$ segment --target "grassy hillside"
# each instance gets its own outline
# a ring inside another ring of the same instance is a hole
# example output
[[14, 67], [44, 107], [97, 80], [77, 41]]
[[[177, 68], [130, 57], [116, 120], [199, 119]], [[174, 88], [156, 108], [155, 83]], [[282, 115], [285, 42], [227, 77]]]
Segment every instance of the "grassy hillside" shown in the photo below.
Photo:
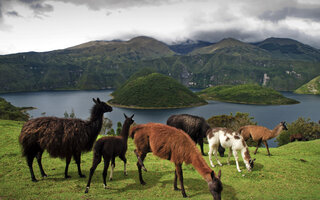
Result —
[[311, 94], [320, 95], [320, 76], [317, 76], [317, 77], [313, 79], [307, 83], [303, 85], [294, 91], [295, 93], [302, 94]]
[[257, 85], [253, 85], [247, 84], [249, 85], [226, 86], [218, 86], [207, 88], [197, 93], [202, 97], [206, 99], [238, 103], [251, 104], [290, 104], [299, 103], [298, 101], [284, 97], [283, 95], [276, 91], [270, 88], [264, 87]]
[[17, 107], [13, 105], [9, 102], [8, 102], [4, 99], [0, 97], [0, 119], [14, 120], [21, 121], [26, 121], [29, 117], [27, 113], [23, 112], [23, 110], [27, 109], [31, 109], [29, 108], [23, 108]]
[[200, 98], [187, 88], [172, 78], [158, 73], [150, 73], [152, 74], [142, 75], [128, 82], [113, 93], [114, 98], [108, 102], [114, 105], [137, 108], [173, 108], [182, 107], [197, 106], [207, 104], [204, 100]]
[[[43, 90], [83, 90], [117, 88], [127, 80], [134, 73], [144, 68], [152, 68], [156, 71], [165, 75], [171, 74], [174, 79], [189, 87], [204, 88], [210, 85], [233, 85], [251, 83], [262, 84], [265, 73], [269, 78], [266, 83], [268, 87], [283, 91], [292, 91], [309, 81], [320, 73], [320, 51], [311, 47], [293, 40], [287, 45], [289, 39], [270, 39], [254, 45], [229, 38], [208, 46], [202, 43], [191, 53], [187, 55], [178, 55], [169, 49], [168, 45], [148, 37], [138, 37], [127, 41], [94, 41], [79, 45], [71, 48], [41, 53], [33, 52], [20, 53], [0, 56], [0, 92], [38, 91]], [[191, 45], [178, 45], [178, 48], [185, 48], [185, 52], [196, 46]]]
[[[50, 158], [45, 151], [42, 161], [44, 169], [49, 176], [42, 179], [35, 160], [34, 165], [34, 170], [39, 182], [35, 183], [31, 182], [30, 174], [25, 159], [21, 155], [21, 151], [18, 142], [18, 138], [23, 122], [0, 120], [0, 159], [0, 199], [108, 199], [182, 199], [181, 192], [173, 191], [174, 165], [166, 160], [161, 160], [149, 153], [145, 160], [145, 165], [149, 172], [143, 172], [144, 179], [148, 183], [144, 186], [140, 186], [136, 164], [137, 160], [133, 152], [135, 147], [131, 139], [128, 140], [127, 158], [128, 162], [128, 177], [123, 176], [123, 162], [117, 158], [113, 181], [107, 181], [108, 189], [103, 189], [102, 179], [103, 161], [98, 167], [93, 177], [89, 194], [84, 194], [87, 178], [79, 178], [75, 162], [70, 162], [69, 173], [73, 178], [65, 180], [64, 175], [65, 160]], [[239, 163], [243, 173], [237, 173], [234, 158], [231, 158], [231, 166], [226, 165], [226, 158], [219, 158], [224, 166], [214, 168], [214, 171], [222, 170], [222, 180], [223, 186], [222, 199], [246, 200], [251, 199], [288, 199], [292, 200], [305, 199], [320, 199], [320, 188], [319, 151], [320, 140], [305, 142], [296, 142], [277, 148], [270, 148], [272, 156], [266, 156], [266, 150], [262, 147], [253, 158], [257, 158], [253, 172], [247, 172], [241, 158]], [[191, 165], [183, 165], [184, 181], [186, 192], [190, 199], [212, 199], [206, 183]], [[92, 161], [92, 152], [82, 155], [82, 171], [88, 176]], [[255, 148], [249, 148], [251, 153]], [[208, 151], [207, 144], [204, 151]], [[208, 155], [204, 158], [208, 162]]]

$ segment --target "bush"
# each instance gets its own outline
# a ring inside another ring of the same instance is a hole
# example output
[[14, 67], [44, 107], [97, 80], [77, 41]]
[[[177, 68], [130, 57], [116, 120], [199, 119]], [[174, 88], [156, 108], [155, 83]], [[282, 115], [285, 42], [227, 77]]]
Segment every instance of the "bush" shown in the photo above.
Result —
[[293, 134], [301, 133], [305, 138], [305, 139], [310, 140], [320, 139], [320, 124], [319, 124], [315, 122], [311, 122], [309, 118], [307, 119], [306, 119], [299, 117], [298, 119], [290, 124], [287, 125], [288, 130], [287, 131], [283, 131], [276, 139], [276, 143], [277, 142], [279, 146], [287, 144], [290, 142], [290, 136]]
[[[230, 129], [234, 131], [236, 131], [241, 127], [247, 125], [255, 125], [258, 123], [253, 121], [254, 118], [249, 116], [249, 113], [243, 113], [237, 112], [234, 116], [231, 112], [230, 115], [222, 115], [214, 116], [210, 118], [207, 120], [208, 124], [212, 127], [225, 127]], [[256, 146], [256, 144], [251, 138], [246, 141], [246, 142], [248, 146]]]

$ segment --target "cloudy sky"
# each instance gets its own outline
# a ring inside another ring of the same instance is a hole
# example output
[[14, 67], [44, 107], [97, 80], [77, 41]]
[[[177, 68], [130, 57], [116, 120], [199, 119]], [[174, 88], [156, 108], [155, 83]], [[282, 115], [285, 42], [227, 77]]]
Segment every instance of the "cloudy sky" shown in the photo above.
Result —
[[65, 48], [93, 40], [111, 40], [118, 39], [127, 40], [140, 35], [149, 36], [168, 43], [178, 42], [188, 39], [215, 42], [227, 37], [232, 37], [247, 42], [260, 41], [269, 37], [281, 37], [292, 38], [320, 49], [320, 0], [314, 0], [0, 0], [0, 54], [5, 54], [30, 51], [35, 51], [39, 52]]

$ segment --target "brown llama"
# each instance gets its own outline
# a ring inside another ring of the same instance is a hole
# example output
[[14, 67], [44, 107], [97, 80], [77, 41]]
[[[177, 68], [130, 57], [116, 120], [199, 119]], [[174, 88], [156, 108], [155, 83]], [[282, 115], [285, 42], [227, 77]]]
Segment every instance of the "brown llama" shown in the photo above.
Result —
[[190, 137], [185, 132], [180, 129], [166, 125], [157, 123], [140, 124], [133, 127], [130, 134], [134, 141], [136, 148], [134, 151], [138, 159], [137, 165], [139, 174], [139, 180], [142, 185], [146, 184], [143, 179], [141, 169], [147, 171], [143, 163], [144, 160], [148, 152], [153, 152], [154, 155], [173, 162], [175, 165], [174, 190], [179, 190], [177, 186], [177, 178], [179, 178], [183, 197], [187, 197], [184, 187], [182, 167], [183, 161], [187, 164], [192, 164], [202, 177], [207, 181], [209, 189], [215, 200], [221, 199], [222, 184], [220, 180], [221, 176], [221, 170], [216, 177], [216, 175], [203, 158], [200, 152]]
[[[173, 115], [169, 117], [167, 121], [167, 125], [168, 125], [181, 129], [187, 133], [196, 144], [198, 143], [200, 147], [202, 155], [206, 156], [203, 150], [203, 140], [206, 136], [207, 131], [211, 128], [204, 118], [197, 116], [186, 114], [180, 114], [178, 115]], [[220, 144], [218, 150], [221, 157], [225, 156], [224, 155], [225, 150]]]
[[272, 130], [262, 126], [253, 125], [249, 125], [241, 127], [240, 128], [238, 132], [242, 135], [245, 140], [247, 140], [251, 137], [253, 141], [257, 142], [257, 147], [254, 153], [255, 155], [259, 147], [261, 144], [262, 141], [265, 145], [269, 156], [271, 155], [268, 147], [267, 140], [277, 137], [281, 132], [283, 130], [288, 130], [285, 122], [281, 122]]
[[81, 153], [91, 151], [93, 145], [102, 127], [103, 115], [106, 112], [111, 112], [113, 108], [101, 101], [98, 97], [97, 100], [93, 99], [95, 104], [91, 111], [91, 116], [89, 121], [85, 121], [80, 119], [72, 119], [52, 117], [42, 117], [33, 119], [26, 122], [22, 128], [21, 133], [19, 137], [19, 141], [22, 146], [23, 156], [26, 157], [30, 172], [32, 181], [36, 182], [37, 180], [35, 177], [32, 165], [36, 156], [42, 177], [48, 177], [44, 171], [41, 162], [42, 152], [46, 149], [51, 157], [55, 157], [66, 158], [65, 178], [71, 178], [68, 174], [68, 167], [72, 157], [75, 159], [78, 169], [78, 173], [80, 177], [85, 177], [81, 172], [80, 164], [81, 162]]
[[295, 140], [302, 141], [307, 141], [307, 139], [300, 133], [296, 133], [298, 134], [294, 134], [290, 135], [290, 142], [294, 142]]
[[113, 172], [115, 167], [115, 158], [118, 156], [124, 163], [124, 175], [127, 175], [126, 166], [127, 160], [125, 156], [127, 149], [127, 143], [130, 126], [134, 122], [133, 117], [135, 115], [128, 117], [124, 114], [125, 118], [120, 135], [121, 136], [110, 136], [101, 138], [95, 143], [94, 148], [93, 163], [91, 168], [89, 177], [85, 192], [88, 193], [89, 191], [91, 180], [92, 177], [96, 168], [101, 161], [101, 157], [103, 157], [104, 161], [103, 180], [104, 184], [104, 188], [106, 188], [106, 178], [110, 160], [111, 160], [111, 169], [110, 176], [109, 180], [112, 180], [113, 176]]

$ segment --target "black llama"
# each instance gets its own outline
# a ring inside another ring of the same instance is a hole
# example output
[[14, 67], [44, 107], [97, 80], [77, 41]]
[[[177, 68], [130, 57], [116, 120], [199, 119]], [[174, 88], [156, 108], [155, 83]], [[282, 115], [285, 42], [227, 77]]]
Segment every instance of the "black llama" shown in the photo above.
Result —
[[42, 154], [44, 150], [47, 150], [51, 157], [55, 157], [66, 158], [65, 178], [71, 178], [68, 174], [68, 167], [72, 157], [75, 159], [78, 169], [78, 173], [80, 177], [85, 177], [81, 172], [80, 164], [81, 160], [81, 153], [90, 151], [102, 127], [103, 115], [106, 112], [111, 112], [113, 108], [102, 101], [98, 98], [93, 100], [95, 104], [91, 111], [91, 116], [89, 121], [85, 121], [80, 119], [71, 119], [52, 117], [42, 117], [33, 119], [26, 122], [23, 127], [20, 134], [19, 141], [22, 146], [23, 156], [26, 157], [30, 172], [32, 181], [36, 182], [37, 180], [35, 177], [32, 165], [34, 159], [36, 156], [42, 177], [46, 177], [47, 176], [43, 169], [41, 162]]
[[98, 140], [95, 144], [93, 150], [94, 148], [93, 162], [92, 166], [90, 170], [90, 173], [85, 193], [88, 193], [89, 191], [91, 180], [92, 177], [96, 168], [101, 161], [101, 157], [103, 157], [104, 161], [104, 165], [103, 176], [104, 187], [106, 188], [106, 178], [110, 160], [111, 160], [111, 166], [110, 179], [108, 180], [112, 180], [113, 173], [115, 166], [115, 158], [118, 156], [124, 163], [124, 175], [127, 175], [126, 167], [126, 163], [127, 161], [125, 155], [127, 151], [127, 143], [130, 126], [135, 121], [131, 118], [133, 118], [134, 114], [130, 117], [128, 117], [124, 114], [125, 118], [120, 135], [121, 136], [113, 136], [103, 137]]
[[[167, 121], [167, 125], [168, 125], [181, 129], [187, 133], [195, 143], [198, 143], [201, 149], [202, 156], [203, 155], [205, 155], [203, 149], [203, 138], [206, 137], [207, 131], [211, 128], [204, 118], [197, 116], [186, 114], [181, 114], [177, 115], [173, 115], [169, 117]], [[219, 146], [218, 150], [221, 157], [223, 157], [225, 149], [219, 145]]]

